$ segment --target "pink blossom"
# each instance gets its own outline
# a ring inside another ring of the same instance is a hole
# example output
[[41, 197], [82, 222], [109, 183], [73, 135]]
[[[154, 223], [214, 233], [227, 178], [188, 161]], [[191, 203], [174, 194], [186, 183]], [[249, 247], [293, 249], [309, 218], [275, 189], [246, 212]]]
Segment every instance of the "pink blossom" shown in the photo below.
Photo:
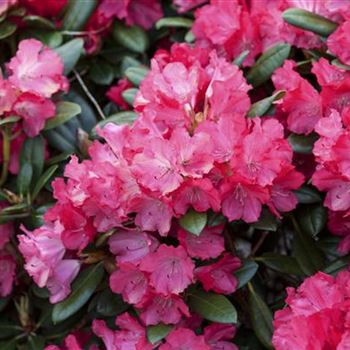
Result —
[[194, 258], [198, 258], [204, 260], [218, 257], [224, 250], [223, 225], [218, 225], [220, 226], [208, 227], [204, 228], [204, 229], [199, 236], [194, 235], [182, 229], [179, 229], [177, 235], [181, 245], [184, 247], [189, 255]]
[[0, 75], [0, 116], [7, 112], [10, 112], [16, 99], [16, 91], [12, 84], [7, 80], [4, 80]]
[[9, 81], [21, 91], [34, 93], [47, 98], [51, 97], [52, 95], [60, 90], [66, 91], [68, 87], [68, 81], [63, 75], [63, 63], [59, 55], [52, 50], [44, 46], [40, 41], [33, 39], [28, 39], [20, 42], [16, 56], [12, 58], [7, 67], [9, 71]]
[[224, 324], [214, 323], [204, 328], [204, 336], [206, 341], [210, 346], [210, 350], [238, 350], [238, 347], [231, 342], [231, 341], [235, 334], [236, 330], [234, 326]]
[[31, 14], [35, 14], [44, 17], [57, 17], [66, 5], [68, 1], [66, 0], [60, 0], [50, 1], [46, 4], [44, 4], [39, 0], [19, 0], [19, 1], [25, 8], [29, 10]]
[[332, 234], [339, 236], [342, 238], [338, 246], [338, 251], [342, 254], [347, 254], [350, 250], [350, 237], [349, 233], [350, 227], [350, 216], [345, 212], [338, 211], [334, 211], [328, 210], [328, 228]]
[[141, 308], [141, 312], [140, 316], [142, 321], [147, 325], [156, 325], [160, 323], [169, 324], [178, 324], [184, 316], [186, 317], [190, 317], [190, 313], [188, 307], [185, 303], [181, 297], [174, 295], [165, 296], [158, 294], [155, 295], [151, 293], [142, 304], [138, 305], [139, 308]]
[[350, 52], [347, 48], [349, 44], [350, 24], [349, 20], [343, 23], [337, 28], [335, 32], [330, 35], [327, 39], [327, 45], [330, 51], [336, 56], [345, 64], [350, 64]]
[[180, 13], [186, 12], [189, 10], [193, 9], [193, 8], [202, 4], [206, 2], [208, 0], [173, 0], [173, 4], [177, 6], [179, 14]]
[[79, 272], [80, 265], [78, 260], [64, 259], [65, 249], [61, 239], [62, 229], [62, 225], [57, 222], [53, 224], [47, 224], [32, 232], [25, 230], [22, 226], [22, 230], [27, 234], [18, 236], [19, 240], [19, 249], [25, 260], [25, 269], [39, 287], [48, 287], [51, 293], [50, 302], [55, 303], [61, 301], [70, 293], [70, 284]]
[[148, 272], [150, 275], [150, 284], [154, 287], [157, 292], [165, 295], [182, 293], [192, 281], [193, 277], [194, 264], [182, 246], [176, 248], [162, 244], [159, 247], [157, 251], [146, 256], [141, 262], [140, 267], [141, 271]]
[[343, 271], [338, 274], [336, 278], [330, 276], [320, 272], [306, 279], [298, 289], [290, 288], [287, 289], [288, 296], [286, 300], [288, 306], [275, 313], [274, 326], [273, 344], [276, 350], [307, 350], [312, 348], [323, 349], [327, 348], [343, 350], [347, 349], [345, 345], [348, 340], [349, 330], [348, 319], [349, 289], [349, 272]]
[[132, 87], [133, 85], [126, 79], [120, 79], [116, 85], [110, 87], [106, 94], [107, 97], [118, 106], [126, 110], [130, 109], [129, 105], [126, 103], [122, 97], [122, 92], [127, 89]]
[[163, 13], [160, 4], [158, 0], [123, 0], [119, 1], [109, 0], [103, 0], [97, 10], [99, 14], [107, 18], [111, 18], [116, 17], [119, 19], [124, 19], [128, 25], [132, 25], [136, 24], [146, 29], [150, 29], [155, 22], [162, 17]]
[[12, 255], [1, 250], [0, 255], [0, 295], [1, 297], [5, 297], [9, 295], [11, 293], [15, 279], [16, 275], [16, 265], [17, 267], [16, 261]]
[[118, 269], [111, 274], [110, 279], [110, 287], [113, 292], [117, 293], [122, 294], [124, 300], [130, 304], [137, 304], [141, 302], [149, 290], [147, 278], [144, 273], [139, 270], [136, 266], [130, 263], [124, 263], [118, 265]]
[[224, 294], [229, 294], [233, 293], [236, 289], [238, 284], [238, 279], [232, 274], [242, 265], [239, 259], [228, 254], [224, 254], [224, 256], [217, 262], [209, 265], [203, 266], [196, 268], [195, 273], [198, 280], [202, 283], [205, 290], [207, 291], [211, 290], [217, 293]]
[[117, 263], [129, 262], [138, 263], [146, 256], [150, 253], [155, 251], [159, 244], [157, 240], [152, 236], [146, 233], [135, 230], [135, 231], [120, 230], [109, 239], [110, 250], [116, 257]]
[[28, 92], [21, 94], [14, 104], [13, 109], [15, 113], [22, 117], [23, 121], [23, 128], [27, 135], [31, 137], [38, 135], [40, 131], [44, 128], [46, 120], [55, 117], [56, 108], [53, 102], [50, 100]]
[[210, 350], [209, 344], [207, 345], [203, 336], [197, 336], [192, 330], [184, 328], [179, 328], [172, 331], [166, 338], [166, 343], [160, 346], [159, 350]]
[[0, 4], [0, 15], [3, 15], [9, 8], [17, 3], [17, 0], [2, 0]]

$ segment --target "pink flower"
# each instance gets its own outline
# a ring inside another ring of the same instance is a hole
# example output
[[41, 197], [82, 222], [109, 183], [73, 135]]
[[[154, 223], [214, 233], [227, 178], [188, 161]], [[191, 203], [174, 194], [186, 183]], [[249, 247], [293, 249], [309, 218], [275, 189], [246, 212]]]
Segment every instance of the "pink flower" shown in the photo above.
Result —
[[328, 210], [328, 228], [331, 233], [342, 238], [338, 246], [338, 251], [342, 254], [347, 254], [350, 250], [350, 236], [349, 232], [350, 228], [350, 216], [345, 212], [338, 211], [334, 211]]
[[13, 256], [9, 254], [4, 251], [0, 251], [0, 295], [1, 297], [5, 297], [9, 295], [11, 293], [15, 278], [16, 274], [16, 265], [17, 267], [16, 261]]
[[162, 17], [163, 13], [160, 4], [157, 0], [122, 0], [118, 1], [110, 0], [103, 0], [97, 10], [100, 15], [106, 18], [111, 18], [116, 17], [119, 19], [124, 19], [128, 25], [132, 25], [136, 24], [146, 29], [150, 29], [155, 22]]
[[17, 0], [2, 0], [0, 4], [0, 16], [4, 14], [9, 8], [17, 3]]
[[148, 272], [150, 275], [150, 284], [155, 288], [156, 292], [166, 295], [173, 294], [178, 294], [184, 291], [193, 279], [194, 264], [184, 249], [180, 246], [176, 248], [162, 244], [159, 247], [157, 251], [146, 256], [141, 262], [140, 267], [141, 271]]
[[182, 229], [178, 230], [177, 236], [180, 243], [186, 250], [189, 255], [194, 258], [198, 258], [204, 260], [213, 258], [217, 258], [224, 250], [223, 226], [221, 225], [219, 226], [211, 227], [207, 227], [203, 230], [199, 236], [194, 235]]
[[179, 328], [172, 331], [166, 338], [166, 343], [160, 346], [159, 350], [210, 350], [209, 344], [207, 345], [203, 336], [197, 336], [192, 330], [184, 328]]
[[235, 334], [236, 330], [234, 326], [225, 324], [214, 323], [204, 328], [204, 336], [206, 341], [210, 346], [210, 350], [238, 350], [238, 347], [231, 342], [231, 341]]
[[116, 257], [117, 262], [120, 263], [128, 262], [137, 263], [150, 253], [155, 251], [159, 244], [157, 240], [152, 236], [146, 233], [135, 230], [135, 231], [120, 230], [109, 239], [110, 250]]
[[0, 75], [0, 116], [7, 112], [10, 112], [16, 99], [16, 91], [12, 84], [7, 80], [4, 80]]
[[173, 4], [177, 6], [178, 10], [179, 13], [183, 13], [188, 11], [194, 8], [195, 7], [200, 5], [206, 2], [208, 0], [173, 0]]
[[122, 350], [126, 349], [135, 350], [152, 350], [153, 346], [147, 342], [146, 337], [146, 332], [144, 328], [140, 325], [136, 319], [126, 313], [121, 315], [116, 318], [116, 325], [121, 329], [114, 331], [108, 328], [104, 320], [94, 320], [92, 327], [93, 331], [98, 337], [102, 338], [104, 344], [107, 350]]
[[350, 22], [348, 19], [338, 27], [335, 32], [330, 35], [327, 39], [327, 45], [330, 51], [335, 55], [345, 64], [350, 65], [350, 52], [347, 48], [350, 43], [349, 39], [350, 29]]
[[317, 122], [322, 116], [322, 104], [320, 95], [307, 80], [302, 78], [294, 69], [295, 63], [291, 61], [286, 61], [283, 66], [275, 71], [272, 77], [272, 79], [277, 90], [286, 90], [287, 92], [278, 108], [284, 112], [287, 116], [287, 121], [288, 129], [299, 134], [308, 134], [312, 132]]
[[67, 4], [67, 0], [61, 0], [49, 1], [44, 7], [44, 4], [39, 0], [19, 0], [20, 3], [32, 13], [43, 17], [57, 17], [66, 5]]
[[276, 350], [290, 350], [327, 349], [325, 348], [344, 350], [349, 339], [349, 314], [348, 310], [349, 300], [349, 282], [350, 272], [344, 271], [338, 274], [336, 278], [330, 276], [320, 272], [306, 279], [298, 289], [290, 288], [287, 289], [288, 296], [286, 300], [288, 306], [275, 313], [274, 326], [273, 344]]
[[31, 232], [27, 231], [22, 226], [22, 230], [27, 234], [18, 236], [19, 242], [19, 249], [25, 260], [25, 269], [39, 287], [48, 287], [51, 293], [50, 302], [55, 303], [61, 301], [70, 293], [70, 284], [79, 272], [80, 266], [79, 261], [70, 259], [64, 259], [65, 249], [61, 239], [62, 230], [62, 226], [57, 222], [53, 224], [47, 224]]
[[46, 120], [55, 117], [56, 108], [53, 102], [50, 100], [28, 92], [21, 94], [16, 101], [13, 107], [15, 113], [22, 117], [23, 121], [23, 128], [27, 135], [31, 137], [38, 135], [40, 131], [44, 128]]
[[148, 284], [148, 280], [144, 273], [139, 270], [136, 266], [130, 263], [122, 263], [124, 264], [119, 264], [118, 269], [111, 274], [110, 279], [110, 287], [113, 292], [117, 293], [122, 294], [124, 301], [130, 304], [137, 304], [142, 301], [149, 290]]
[[138, 306], [141, 310], [140, 316], [142, 321], [147, 325], [156, 325], [160, 323], [169, 324], [178, 324], [184, 316], [186, 317], [190, 317], [190, 313], [188, 307], [185, 303], [181, 297], [174, 295], [164, 296], [159, 294], [153, 295], [155, 294], [150, 293], [144, 302]]
[[238, 279], [232, 274], [242, 265], [239, 259], [228, 254], [224, 254], [224, 256], [217, 262], [210, 265], [198, 267], [195, 271], [195, 274], [198, 280], [202, 283], [205, 290], [207, 291], [211, 290], [217, 293], [224, 294], [229, 294], [233, 293], [236, 289], [238, 284]]
[[126, 103], [122, 97], [122, 92], [127, 89], [132, 87], [133, 85], [126, 79], [120, 79], [116, 85], [110, 87], [106, 94], [107, 97], [118, 106], [122, 108], [122, 109], [129, 110], [130, 106]]
[[51, 97], [52, 95], [60, 90], [66, 91], [68, 87], [68, 81], [63, 75], [63, 63], [59, 55], [52, 50], [44, 46], [40, 41], [33, 39], [28, 39], [20, 42], [16, 56], [12, 58], [7, 67], [9, 71], [9, 81], [21, 91], [34, 93], [47, 98]]

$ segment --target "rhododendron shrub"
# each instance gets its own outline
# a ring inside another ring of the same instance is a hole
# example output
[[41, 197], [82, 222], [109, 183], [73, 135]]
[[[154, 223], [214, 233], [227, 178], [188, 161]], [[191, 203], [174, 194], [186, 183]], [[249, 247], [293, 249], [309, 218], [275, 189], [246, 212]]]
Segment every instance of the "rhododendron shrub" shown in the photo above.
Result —
[[94, 0], [54, 1], [21, 0], [3, 2], [0, 6], [0, 331], [0, 349], [75, 350], [209, 350], [266, 349], [344, 350], [349, 348], [348, 309], [350, 200], [348, 167], [350, 111], [349, 56], [347, 50], [350, 5], [347, 1], [249, 0]]

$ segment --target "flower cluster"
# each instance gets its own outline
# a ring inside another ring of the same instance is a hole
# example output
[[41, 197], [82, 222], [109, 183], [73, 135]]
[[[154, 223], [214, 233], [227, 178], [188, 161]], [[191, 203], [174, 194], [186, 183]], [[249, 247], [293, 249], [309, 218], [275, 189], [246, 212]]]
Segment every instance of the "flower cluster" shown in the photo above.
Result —
[[349, 282], [350, 273], [346, 271], [339, 273], [336, 278], [320, 272], [311, 277], [306, 279], [296, 291], [294, 288], [287, 288], [288, 296], [286, 300], [288, 306], [282, 310], [277, 311], [275, 315], [274, 324], [275, 331], [273, 338], [273, 344], [276, 350], [286, 350], [331, 349], [344, 350], [348, 348], [350, 334], [348, 321], [349, 315]]
[[59, 92], [68, 90], [68, 81], [63, 75], [63, 63], [59, 55], [52, 50], [44, 46], [40, 41], [33, 39], [30, 39], [20, 42], [17, 53], [7, 65], [7, 69], [8, 73], [7, 77], [0, 77], [0, 115], [3, 119], [11, 115], [20, 116], [25, 134], [30, 137], [36, 136], [44, 127], [46, 120], [54, 117], [56, 112], [56, 108], [55, 104], [51, 99], [53, 95]]

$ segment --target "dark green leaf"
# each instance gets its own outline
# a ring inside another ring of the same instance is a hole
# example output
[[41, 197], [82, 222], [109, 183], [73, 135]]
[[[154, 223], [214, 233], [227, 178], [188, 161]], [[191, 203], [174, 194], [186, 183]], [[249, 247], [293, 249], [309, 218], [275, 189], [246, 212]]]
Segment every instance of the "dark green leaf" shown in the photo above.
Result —
[[250, 109], [247, 115], [248, 117], [253, 118], [259, 116], [263, 116], [270, 108], [274, 102], [279, 100], [284, 97], [285, 93], [285, 91], [278, 91], [273, 95], [269, 97], [263, 99], [253, 104]]
[[157, 21], [155, 25], [156, 29], [159, 29], [165, 27], [188, 28], [192, 28], [193, 20], [188, 18], [182, 17], [164, 17]]
[[195, 37], [192, 31], [190, 29], [186, 34], [184, 40], [188, 43], [193, 43], [195, 41]]
[[288, 141], [292, 148], [294, 152], [304, 154], [311, 154], [313, 149], [314, 144], [317, 140], [318, 139], [318, 135], [314, 133], [312, 133], [308, 135], [301, 135], [293, 134], [293, 133], [289, 135], [288, 140]]
[[199, 236], [202, 231], [206, 225], [207, 221], [207, 213], [205, 212], [200, 213], [193, 210], [194, 209], [189, 209], [189, 210], [185, 215], [180, 218], [179, 222], [180, 226], [189, 232], [197, 236]]
[[72, 292], [66, 299], [59, 303], [54, 306], [52, 314], [52, 319], [55, 324], [63, 321], [71, 316], [76, 312], [87, 302], [98, 286], [102, 280], [104, 273], [104, 268], [102, 263], [91, 266], [87, 268], [82, 272], [78, 276], [73, 283], [72, 288]]
[[349, 71], [350, 70], [350, 66], [342, 63], [337, 59], [334, 59], [334, 61], [333, 59], [331, 63], [333, 63], [331, 64], [341, 69]]
[[35, 15], [30, 15], [23, 17], [23, 21], [30, 27], [39, 28], [49, 30], [55, 30], [56, 28], [55, 24], [49, 20], [43, 17]]
[[50, 167], [42, 174], [42, 175], [38, 181], [36, 182], [31, 197], [33, 201], [37, 196], [41, 190], [46, 184], [56, 171], [58, 169], [58, 165], [54, 165]]
[[10, 117], [6, 117], [0, 120], [0, 126], [1, 126], [17, 122], [18, 121], [21, 119], [19, 116], [8, 116]]
[[18, 193], [22, 194], [23, 195], [27, 194], [29, 189], [33, 174], [33, 168], [31, 163], [24, 163], [21, 167], [19, 173], [17, 177], [17, 187]]
[[39, 29], [28, 28], [25, 32], [21, 33], [21, 38], [24, 39], [30, 38], [34, 38], [40, 41], [47, 46], [54, 49], [58, 48], [62, 43], [63, 41], [63, 37], [61, 33], [57, 31], [48, 30], [44, 29]]
[[88, 0], [90, 1], [82, 0], [69, 0], [68, 6], [66, 8], [64, 17], [62, 21], [62, 26], [61, 24], [62, 29], [70, 31], [75, 31], [83, 29], [86, 23], [96, 7], [98, 2], [97, 0]]
[[209, 293], [201, 291], [195, 291], [189, 295], [188, 305], [189, 305], [191, 309], [205, 319], [213, 322], [226, 323], [237, 323], [237, 313], [235, 307], [231, 303], [225, 296], [213, 293]]
[[30, 338], [29, 336], [29, 340], [30, 348], [32, 350], [40, 350], [45, 348], [45, 338], [41, 336], [31, 336]]
[[335, 31], [338, 25], [338, 24], [330, 20], [315, 13], [307, 11], [303, 9], [297, 8], [290, 8], [283, 12], [282, 16], [285, 21], [290, 24], [299, 28], [307, 30], [319, 35], [326, 37]]
[[294, 230], [293, 247], [293, 252], [295, 257], [298, 262], [301, 269], [306, 275], [311, 275], [323, 268], [324, 264], [324, 258], [322, 253], [318, 247], [317, 247], [316, 243], [309, 233], [305, 232], [299, 225], [293, 217]]
[[0, 24], [0, 40], [4, 39], [10, 36], [16, 31], [17, 27], [16, 25], [10, 22], [3, 22], [1, 23]]
[[302, 231], [307, 233], [313, 237], [317, 237], [317, 236], [324, 228], [327, 221], [327, 212], [326, 208], [321, 205], [311, 205], [307, 206], [303, 206], [299, 211], [298, 220]]
[[294, 191], [299, 203], [304, 204], [312, 204], [321, 202], [322, 198], [320, 194], [315, 188], [305, 185], [304, 185], [297, 190]]
[[6, 297], [1, 297], [0, 300], [0, 312], [1, 312], [5, 309], [9, 302], [11, 298], [11, 295], [10, 295]]
[[258, 221], [251, 224], [252, 227], [256, 229], [262, 230], [275, 232], [276, 231], [278, 226], [278, 222], [275, 216], [268, 210], [264, 209], [262, 212]]
[[147, 327], [147, 337], [148, 341], [152, 344], [154, 344], [165, 338], [170, 332], [172, 330], [173, 326], [169, 325], [166, 325], [161, 323], [161, 324], [156, 325]]
[[115, 22], [113, 29], [113, 36], [116, 42], [130, 50], [138, 53], [142, 53], [147, 50], [149, 45], [149, 41], [146, 32], [141, 28], [137, 26], [133, 26], [129, 27], [120, 22]]
[[0, 349], [3, 350], [16, 350], [16, 345], [17, 341], [16, 339], [12, 339], [7, 341], [1, 342], [0, 343]]
[[297, 261], [294, 257], [276, 254], [274, 253], [266, 253], [259, 257], [255, 258], [255, 260], [261, 262], [268, 267], [278, 272], [295, 275], [303, 275], [303, 273]]
[[75, 66], [83, 52], [83, 47], [84, 43], [83, 39], [79, 38], [76, 38], [55, 49], [55, 50], [61, 57], [63, 61], [64, 65], [64, 74], [68, 74]]
[[46, 122], [45, 129], [45, 130], [49, 130], [54, 128], [68, 121], [68, 120], [81, 113], [81, 109], [79, 105], [78, 104], [66, 101], [62, 101], [57, 104], [57, 108], [55, 117], [50, 119]]
[[62, 152], [66, 152], [69, 154], [74, 153], [76, 150], [75, 144], [72, 143], [66, 140], [67, 139], [55, 130], [49, 130], [45, 132], [46, 137], [50, 146]]
[[272, 318], [272, 314], [270, 310], [264, 301], [257, 292], [256, 292], [251, 284], [248, 284], [249, 290], [249, 299], [250, 313], [252, 325], [255, 333], [258, 338], [265, 347], [272, 350], [271, 340], [273, 332]]
[[122, 92], [122, 96], [125, 101], [131, 106], [133, 106], [134, 100], [136, 95], [138, 91], [138, 89], [134, 88], [131, 88], [127, 89]]
[[283, 65], [284, 61], [288, 58], [290, 51], [291, 47], [287, 44], [278, 44], [273, 47], [267, 50], [256, 62], [253, 66], [248, 73], [247, 77], [247, 81], [255, 87], [259, 86], [268, 80], [276, 69]]
[[42, 173], [44, 165], [45, 151], [45, 141], [44, 139], [40, 134], [33, 139], [32, 153], [31, 158], [31, 162], [33, 169], [33, 175], [32, 180], [35, 181], [39, 178]]
[[239, 282], [238, 287], [236, 288], [240, 288], [244, 286], [253, 278], [256, 273], [258, 269], [258, 264], [251, 260], [245, 260], [242, 265], [239, 269], [235, 271], [234, 275], [235, 275]]
[[116, 316], [126, 311], [129, 306], [129, 305], [125, 303], [122, 299], [121, 295], [112, 293], [111, 289], [106, 289], [98, 295], [96, 303], [96, 311], [97, 311], [99, 315], [106, 317]]
[[136, 86], [138, 87], [142, 81], [148, 73], [150, 69], [144, 66], [139, 66], [137, 67], [130, 67], [124, 71], [126, 72], [124, 73], [128, 80]]
[[[12, 321], [10, 321], [5, 319], [3, 320], [4, 319], [0, 320], [0, 339], [5, 339], [17, 335], [23, 331], [23, 329], [18, 325]], [[2, 349], [1, 346], [0, 349]]]
[[348, 255], [331, 262], [331, 264], [326, 267], [323, 271], [328, 274], [335, 275], [339, 272], [348, 268], [350, 260], [350, 255]]
[[93, 64], [89, 72], [89, 76], [91, 80], [95, 83], [99, 85], [110, 85], [112, 82], [114, 78], [114, 71], [112, 66], [108, 63], [100, 60]]

